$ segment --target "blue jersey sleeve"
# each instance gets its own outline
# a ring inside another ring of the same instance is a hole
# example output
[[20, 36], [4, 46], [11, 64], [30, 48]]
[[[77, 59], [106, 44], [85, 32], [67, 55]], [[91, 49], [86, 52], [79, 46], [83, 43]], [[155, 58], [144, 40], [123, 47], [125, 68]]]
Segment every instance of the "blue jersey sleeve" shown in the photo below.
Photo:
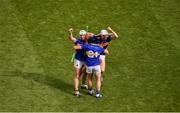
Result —
[[105, 49], [101, 47], [100, 46], [99, 51], [100, 54], [104, 52], [105, 50]]
[[76, 39], [75, 45], [76, 44], [81, 44], [81, 40], [77, 38]]
[[112, 35], [109, 35], [106, 41], [106, 42], [110, 42], [112, 39]]
[[87, 44], [82, 44], [81, 46], [81, 50], [82, 49], [88, 50], [87, 49], [89, 45]]

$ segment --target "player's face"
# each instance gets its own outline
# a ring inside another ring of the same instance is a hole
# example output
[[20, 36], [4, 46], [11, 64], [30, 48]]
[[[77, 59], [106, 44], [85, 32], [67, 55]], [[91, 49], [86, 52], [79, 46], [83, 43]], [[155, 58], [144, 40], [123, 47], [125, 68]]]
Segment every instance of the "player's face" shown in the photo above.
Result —
[[108, 35], [101, 35], [101, 38], [105, 38], [104, 39], [108, 37]]
[[84, 40], [86, 39], [86, 35], [80, 35], [80, 37], [83, 41]]

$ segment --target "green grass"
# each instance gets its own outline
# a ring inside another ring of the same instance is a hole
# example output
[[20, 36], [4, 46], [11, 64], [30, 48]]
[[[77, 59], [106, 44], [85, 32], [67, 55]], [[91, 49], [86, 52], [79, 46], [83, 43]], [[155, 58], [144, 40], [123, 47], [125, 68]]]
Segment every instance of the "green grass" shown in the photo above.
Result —
[[[180, 37], [180, 15], [179, 0], [0, 0], [0, 111], [157, 111], [180, 111], [180, 89]], [[110, 54], [107, 58], [107, 66], [105, 75], [106, 77], [102, 89], [104, 96], [102, 99], [97, 99], [88, 95], [85, 90], [81, 90], [82, 98], [75, 98], [73, 95], [73, 68], [70, 62], [73, 51], [71, 42], [67, 41], [67, 30], [71, 27], [75, 28], [76, 36], [80, 29], [84, 29], [88, 24], [90, 32], [98, 33], [100, 29], [105, 28], [110, 25], [120, 35], [120, 39], [112, 42], [109, 48]]]

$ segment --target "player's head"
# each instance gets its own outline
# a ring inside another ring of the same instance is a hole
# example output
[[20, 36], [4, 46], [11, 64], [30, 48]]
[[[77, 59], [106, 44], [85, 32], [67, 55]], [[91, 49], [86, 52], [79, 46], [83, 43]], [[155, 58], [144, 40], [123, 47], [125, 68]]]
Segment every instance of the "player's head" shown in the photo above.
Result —
[[84, 30], [80, 30], [79, 35], [82, 40], [85, 40], [86, 36], [86, 31]]
[[100, 34], [102, 38], [107, 38], [108, 36], [108, 31], [104, 29], [102, 30], [101, 30]]

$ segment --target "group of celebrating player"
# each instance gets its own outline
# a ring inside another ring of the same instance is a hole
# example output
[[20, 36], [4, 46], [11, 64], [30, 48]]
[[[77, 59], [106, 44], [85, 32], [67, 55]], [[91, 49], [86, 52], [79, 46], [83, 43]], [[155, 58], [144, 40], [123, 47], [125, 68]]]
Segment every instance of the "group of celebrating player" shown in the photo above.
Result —
[[[109, 53], [107, 49], [108, 46], [111, 40], [117, 39], [118, 37], [117, 33], [110, 28], [112, 27], [108, 27], [107, 30], [103, 29], [100, 33], [96, 35], [92, 33], [88, 32], [84, 30], [80, 30], [79, 34], [79, 38], [77, 38], [73, 37], [73, 30], [71, 27], [69, 30], [69, 39], [75, 44], [74, 49], [76, 50], [74, 62], [75, 73], [74, 78], [74, 92], [75, 96], [80, 97], [79, 86], [79, 84], [80, 76], [83, 75], [83, 83], [81, 86], [82, 88], [85, 87], [88, 89], [88, 93], [89, 95], [93, 95], [95, 91], [94, 91], [92, 87], [93, 81], [93, 75], [96, 75], [96, 98], [100, 98], [102, 97], [101, 88], [101, 83], [103, 80], [103, 74], [105, 71], [105, 55]], [[86, 76], [88, 77], [88, 81], [87, 84], [89, 85], [86, 85], [85, 80], [86, 80]]]

